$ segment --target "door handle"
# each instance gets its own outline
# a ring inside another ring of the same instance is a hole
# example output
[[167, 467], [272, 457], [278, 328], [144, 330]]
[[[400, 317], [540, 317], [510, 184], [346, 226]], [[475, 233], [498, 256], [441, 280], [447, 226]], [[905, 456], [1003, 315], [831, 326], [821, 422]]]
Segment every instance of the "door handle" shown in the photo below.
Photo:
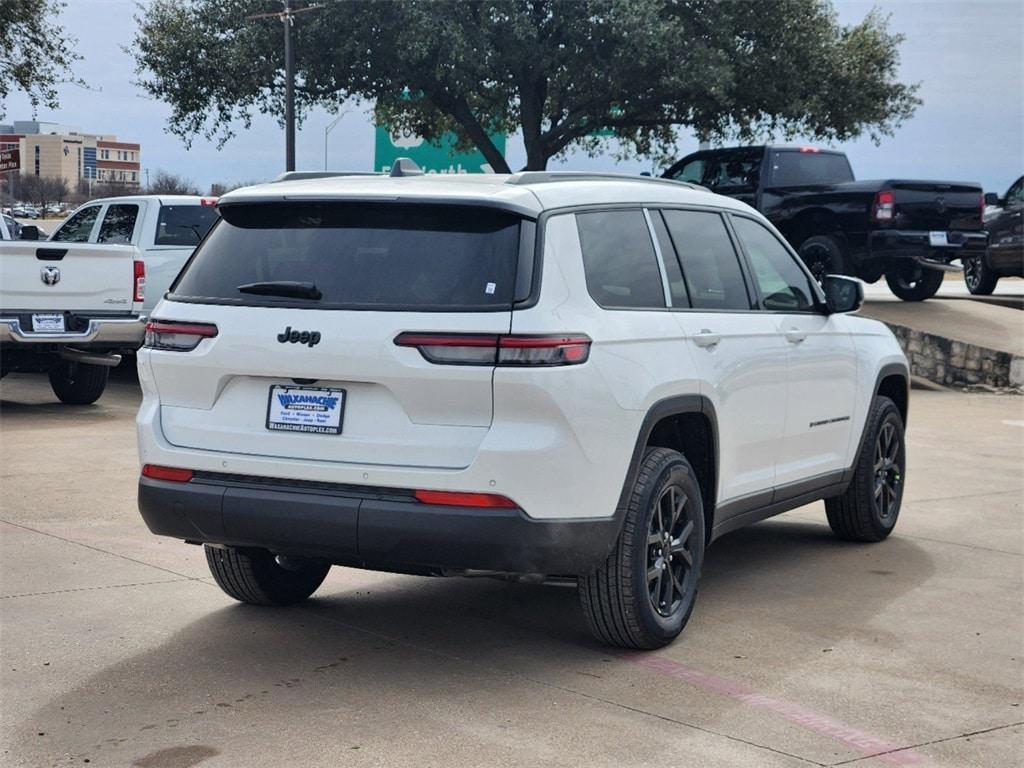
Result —
[[693, 335], [693, 340], [697, 346], [706, 348], [716, 346], [721, 340], [721, 336], [707, 329], [702, 329], [699, 333]]
[[796, 344], [805, 340], [807, 336], [807, 332], [801, 330], [796, 328], [791, 328], [785, 331], [785, 336], [788, 342]]

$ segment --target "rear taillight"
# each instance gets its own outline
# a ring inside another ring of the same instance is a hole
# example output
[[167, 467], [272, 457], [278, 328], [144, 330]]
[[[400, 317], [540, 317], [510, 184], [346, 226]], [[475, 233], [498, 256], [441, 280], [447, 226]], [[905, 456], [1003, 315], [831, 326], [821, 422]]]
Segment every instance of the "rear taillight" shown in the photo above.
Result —
[[414, 494], [415, 498], [422, 503], [434, 505], [487, 508], [517, 508], [515, 502], [503, 496], [497, 494], [424, 490], [415, 490]]
[[894, 193], [889, 190], [882, 190], [876, 194], [873, 206], [873, 217], [875, 221], [892, 221], [895, 217]]
[[200, 199], [200, 204], [203, 206], [215, 206], [218, 201], [218, 197], [204, 197]]
[[564, 366], [584, 363], [588, 359], [591, 340], [588, 336], [580, 334], [550, 335], [519, 335], [424, 333], [406, 332], [396, 337], [394, 343], [399, 346], [416, 348], [427, 361], [439, 364], [470, 365], [529, 366]]
[[175, 482], [187, 482], [191, 480], [194, 474], [192, 470], [186, 469], [147, 464], [142, 467], [142, 476], [154, 479]]
[[211, 324], [191, 323], [155, 320], [146, 324], [144, 347], [153, 349], [179, 351], [188, 351], [196, 348], [202, 339], [215, 337], [218, 333], [217, 327]]
[[145, 286], [146, 282], [145, 269], [145, 265], [143, 261], [139, 260], [134, 260], [134, 267], [133, 301], [137, 303], [144, 301]]

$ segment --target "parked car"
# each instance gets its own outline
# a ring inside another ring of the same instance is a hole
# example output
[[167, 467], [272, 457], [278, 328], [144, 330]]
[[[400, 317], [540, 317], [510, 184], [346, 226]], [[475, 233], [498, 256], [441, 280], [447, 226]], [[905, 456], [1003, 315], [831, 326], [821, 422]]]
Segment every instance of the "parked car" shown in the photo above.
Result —
[[684, 157], [666, 171], [664, 177], [701, 184], [713, 191], [739, 199], [758, 209], [781, 231], [819, 281], [826, 273], [854, 275], [870, 283], [884, 277], [892, 292], [905, 301], [919, 301], [932, 297], [941, 286], [944, 271], [961, 271], [955, 261], [984, 253], [987, 240], [982, 221], [982, 188], [974, 183], [893, 179], [856, 182], [849, 161], [842, 152], [806, 147], [753, 146], [705, 150]]
[[0, 240], [0, 377], [13, 373], [47, 373], [53, 391], [63, 403], [79, 405], [93, 403], [104, 393], [110, 368], [120, 362], [122, 353], [136, 349], [143, 339], [144, 320], [141, 316], [146, 271], [134, 248], [126, 245], [108, 246], [83, 243], [57, 244], [27, 240], [24, 235], [35, 234], [34, 227], [24, 226], [21, 240]]
[[133, 247], [146, 268], [147, 288], [143, 314], [150, 313], [174, 279], [189, 256], [216, 219], [216, 198], [178, 195], [149, 196], [145, 195], [100, 199], [84, 204], [62, 222], [49, 238], [52, 243], [128, 244]]
[[585, 615], [595, 635], [611, 645], [654, 649], [678, 636], [694, 605], [707, 544], [738, 527], [823, 498], [831, 527], [840, 538], [876, 542], [891, 533], [899, 513], [906, 468], [903, 434], [908, 402], [908, 366], [892, 334], [879, 322], [851, 315], [864, 299], [861, 282], [835, 275], [818, 284], [768, 220], [747, 205], [688, 184], [636, 177], [538, 172], [486, 177], [426, 176], [405, 159], [387, 176], [285, 180], [229, 193], [219, 201], [221, 216], [152, 315], [138, 361], [143, 398], [138, 418], [140, 512], [152, 532], [204, 546], [213, 578], [229, 596], [247, 603], [282, 606], [310, 597], [333, 564], [417, 574], [543, 574], [576, 579]]
[[29, 205], [25, 205], [22, 210], [24, 211], [22, 215], [24, 218], [35, 219], [39, 219], [41, 215], [40, 210], [33, 206]]
[[986, 205], [985, 224], [989, 234], [988, 250], [985, 254], [964, 259], [964, 279], [970, 293], [977, 295], [987, 295], [993, 292], [1000, 278], [1007, 276], [1024, 277], [1024, 180], [1021, 176], [1009, 189], [1002, 198], [992, 192], [985, 196]]

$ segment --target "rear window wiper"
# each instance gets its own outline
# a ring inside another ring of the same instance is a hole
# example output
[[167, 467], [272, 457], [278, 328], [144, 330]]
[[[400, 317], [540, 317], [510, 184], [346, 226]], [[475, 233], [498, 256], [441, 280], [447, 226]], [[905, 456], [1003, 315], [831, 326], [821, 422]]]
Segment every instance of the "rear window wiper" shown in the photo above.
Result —
[[322, 298], [322, 293], [313, 282], [283, 281], [269, 281], [244, 284], [236, 287], [239, 292], [252, 294], [318, 300]]

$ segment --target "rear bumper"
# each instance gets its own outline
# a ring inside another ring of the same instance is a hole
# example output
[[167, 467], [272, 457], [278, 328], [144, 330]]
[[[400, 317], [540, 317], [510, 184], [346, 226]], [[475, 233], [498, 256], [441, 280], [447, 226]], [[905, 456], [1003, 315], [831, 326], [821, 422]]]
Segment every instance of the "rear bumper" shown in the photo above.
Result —
[[432, 569], [473, 569], [518, 573], [573, 575], [588, 572], [605, 560], [619, 534], [618, 518], [535, 520], [517, 509], [484, 509], [422, 504], [401, 492], [317, 483], [297, 484], [203, 473], [185, 484], [140, 477], [138, 497], [140, 512], [152, 533], [190, 541], [265, 548], [276, 553], [326, 559], [339, 564], [387, 570]]
[[46, 344], [59, 346], [68, 345], [79, 347], [85, 344], [110, 348], [138, 348], [142, 344], [145, 331], [145, 317], [133, 316], [122, 318], [93, 318], [88, 320], [83, 330], [58, 333], [39, 333], [23, 328], [20, 317], [0, 318], [0, 344], [34, 345]]
[[929, 231], [903, 230], [877, 230], [870, 233], [868, 240], [868, 249], [870, 258], [901, 259], [912, 259], [925, 266], [941, 269], [948, 267], [950, 262], [968, 255], [973, 255], [984, 252], [988, 243], [987, 233], [980, 231], [969, 232], [961, 231], [947, 231], [948, 246], [931, 246]]

